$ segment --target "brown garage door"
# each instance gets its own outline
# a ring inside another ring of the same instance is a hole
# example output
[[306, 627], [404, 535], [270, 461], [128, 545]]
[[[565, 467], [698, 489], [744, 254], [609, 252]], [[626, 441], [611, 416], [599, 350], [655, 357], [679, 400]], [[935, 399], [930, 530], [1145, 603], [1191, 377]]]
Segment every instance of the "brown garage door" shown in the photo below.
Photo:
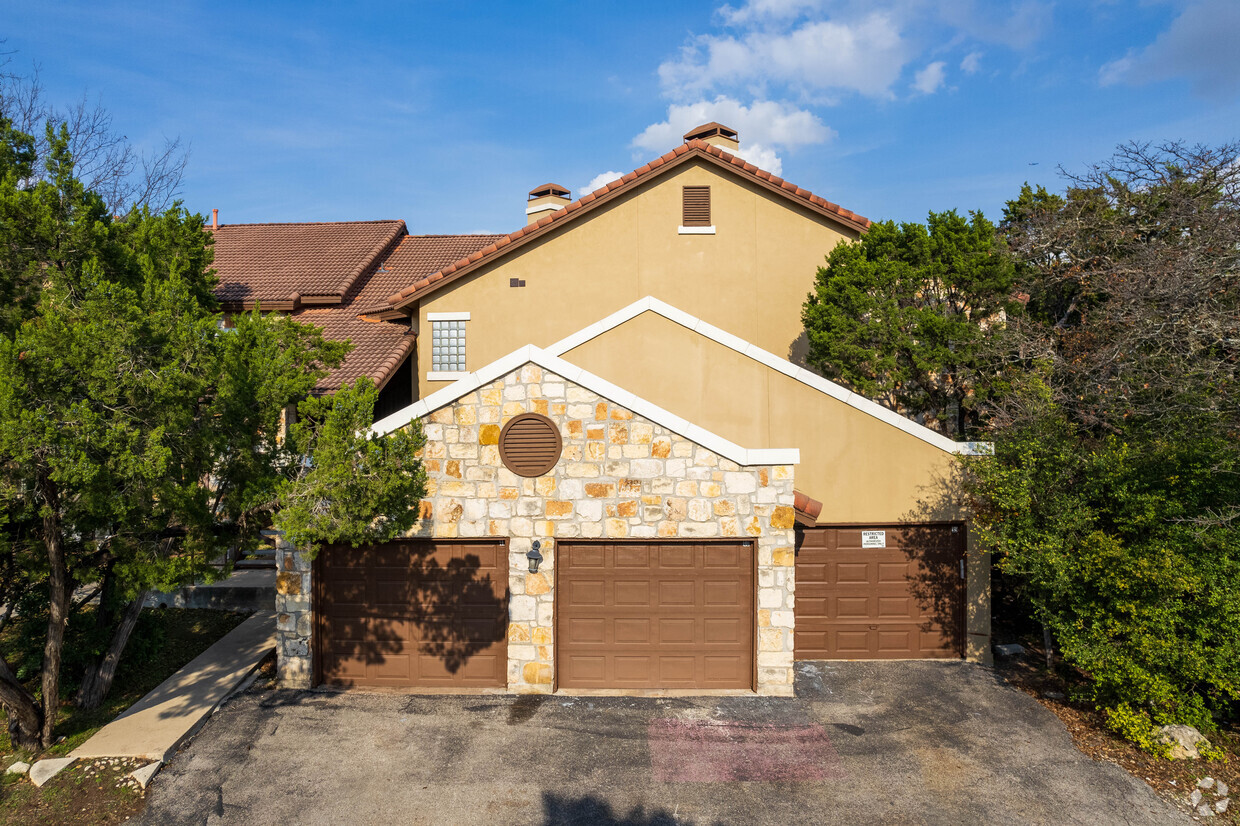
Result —
[[754, 684], [754, 559], [751, 543], [578, 543], [560, 542], [558, 547], [557, 648], [559, 686], [566, 688], [752, 689]]
[[504, 541], [454, 542], [416, 540], [361, 547], [325, 546], [320, 553], [315, 570], [318, 654], [321, 682], [331, 685], [404, 687], [465, 686], [505, 687], [507, 683], [507, 553]]
[[962, 611], [964, 594], [962, 573], [965, 545], [965, 527], [957, 525], [880, 525], [863, 527], [815, 527], [799, 530], [796, 554], [796, 618], [795, 651], [798, 659], [892, 659], [960, 657], [963, 649]]

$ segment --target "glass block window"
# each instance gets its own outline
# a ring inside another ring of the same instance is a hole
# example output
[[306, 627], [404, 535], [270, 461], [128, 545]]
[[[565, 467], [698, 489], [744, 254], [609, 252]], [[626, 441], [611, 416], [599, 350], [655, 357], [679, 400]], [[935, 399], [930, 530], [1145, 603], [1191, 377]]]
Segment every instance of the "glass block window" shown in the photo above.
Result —
[[465, 350], [466, 346], [466, 321], [432, 321], [432, 359], [431, 370], [437, 372], [462, 372], [466, 370]]

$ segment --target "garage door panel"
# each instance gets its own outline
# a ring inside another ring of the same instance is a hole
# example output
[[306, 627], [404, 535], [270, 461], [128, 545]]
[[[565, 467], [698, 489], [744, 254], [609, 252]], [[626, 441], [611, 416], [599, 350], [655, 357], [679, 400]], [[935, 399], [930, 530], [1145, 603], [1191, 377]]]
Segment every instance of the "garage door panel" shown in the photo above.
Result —
[[616, 568], [633, 568], [648, 569], [650, 565], [650, 549], [644, 546], [635, 546], [631, 547], [619, 546], [616, 550]]
[[601, 580], [573, 581], [565, 587], [566, 603], [568, 607], [578, 607], [601, 606], [605, 604], [606, 584]]
[[579, 644], [603, 644], [606, 640], [606, 620], [599, 618], [574, 618], [568, 620], [566, 632], [561, 639], [564, 646], [571, 646]]
[[659, 599], [658, 608], [677, 607], [694, 607], [698, 582], [692, 581], [661, 580], [659, 584]]
[[327, 584], [326, 600], [334, 606], [341, 608], [348, 606], [354, 606], [361, 607], [365, 606], [367, 589], [365, 581], [358, 582], [331, 582]]
[[882, 584], [895, 584], [903, 588], [910, 581], [909, 572], [909, 565], [905, 560], [890, 562], [879, 562], [877, 566], [877, 583]]
[[705, 646], [743, 646], [746, 638], [750, 635], [750, 630], [748, 618], [707, 618], [702, 621], [702, 639]]
[[637, 644], [649, 645], [651, 641], [651, 623], [649, 619], [641, 618], [642, 619], [632, 618], [622, 619], [618, 618], [614, 622], [613, 628], [615, 633], [614, 641], [617, 645], [639, 643]]
[[877, 597], [877, 616], [881, 618], [909, 618], [913, 613], [914, 609], [912, 604], [913, 600], [907, 596], [898, 596], [894, 597]]
[[735, 546], [719, 545], [705, 547], [704, 567], [708, 569], [721, 568], [730, 571], [734, 570], [742, 564], [741, 556], [742, 548]]
[[[860, 659], [957, 657], [963, 649], [963, 583], [958, 572], [964, 549], [964, 527], [940, 525], [845, 528], [818, 527], [799, 530], [796, 565], [797, 584], [795, 648], [798, 659], [856, 658]], [[884, 530], [886, 548], [862, 548], [862, 530]], [[817, 580], [825, 571], [826, 579]]]
[[911, 639], [912, 633], [909, 629], [899, 630], [877, 631], [877, 649], [883, 653], [900, 653], [916, 650]]
[[653, 657], [648, 655], [621, 655], [613, 655], [614, 679], [618, 684], [639, 685], [646, 685], [655, 680], [655, 675], [652, 670]]
[[400, 687], [437, 686], [507, 686], [507, 568], [504, 542], [437, 542], [418, 540], [355, 548], [328, 545], [321, 553], [316, 576], [316, 644], [323, 683], [335, 685]]
[[703, 591], [702, 598], [704, 606], [730, 608], [735, 607], [743, 603], [743, 598], [739, 591], [742, 584], [734, 580], [730, 581], [709, 580], [703, 583]]
[[659, 547], [658, 551], [660, 568], [694, 568], [696, 546], [686, 544], [684, 545], [664, 545]]
[[607, 658], [599, 655], [588, 655], [574, 654], [561, 652], [559, 659], [562, 669], [576, 674], [580, 680], [591, 683], [603, 684], [607, 682]]
[[867, 562], [861, 562], [845, 563], [837, 562], [833, 565], [835, 572], [834, 582], [840, 584], [857, 584], [868, 585], [872, 580], [871, 565]]
[[828, 582], [827, 567], [826, 563], [820, 564], [807, 563], [803, 565], [798, 564], [796, 572], [796, 583], [798, 591], [807, 586], [812, 587]]
[[673, 645], [680, 644], [692, 645], [696, 637], [697, 622], [691, 618], [676, 619], [662, 618], [658, 622], [658, 641], [663, 644]]
[[604, 565], [604, 554], [602, 546], [573, 546], [566, 551], [561, 545], [560, 553], [564, 564], [569, 565], [576, 569], [595, 568], [602, 569]]
[[[750, 543], [561, 543], [559, 549], [558, 592], [573, 595], [582, 581], [596, 581], [601, 571], [605, 578], [604, 599], [593, 603], [578, 599], [561, 600], [557, 613], [557, 680], [563, 688], [751, 688], [754, 657], [753, 558]], [[582, 558], [601, 565], [577, 566]], [[583, 547], [602, 553], [582, 554]]]
[[686, 684], [690, 686], [696, 684], [698, 658], [692, 655], [670, 656], [659, 656], [659, 674], [661, 681], [668, 685]]
[[868, 630], [856, 631], [840, 630], [828, 635], [834, 637], [835, 649], [842, 654], [853, 654], [858, 655], [866, 653], [871, 650], [870, 634]]
[[650, 601], [651, 583], [647, 580], [615, 580], [613, 589], [615, 606], [636, 606], [649, 607]]

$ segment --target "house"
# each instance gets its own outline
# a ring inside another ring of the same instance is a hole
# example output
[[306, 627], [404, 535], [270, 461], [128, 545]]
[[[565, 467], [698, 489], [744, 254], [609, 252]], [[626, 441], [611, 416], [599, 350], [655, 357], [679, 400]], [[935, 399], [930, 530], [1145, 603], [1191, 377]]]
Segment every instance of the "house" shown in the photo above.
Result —
[[866, 231], [868, 220], [741, 160], [737, 132], [713, 122], [690, 132], [674, 150], [576, 201], [555, 183], [535, 187], [525, 201], [526, 226], [503, 236], [410, 236], [401, 222], [217, 227], [217, 257], [223, 300], [240, 309], [256, 299], [360, 343], [358, 350], [324, 385], [366, 374], [383, 388], [375, 429], [379, 434], [422, 422], [429, 487], [417, 533], [404, 541], [368, 548], [326, 547], [314, 561], [290, 547], [279, 553], [279, 670], [284, 684], [471, 690], [623, 692], [656, 689], [791, 694], [795, 659], [985, 658], [989, 650], [989, 566], [974, 544], [958, 494], [956, 457], [986, 446], [955, 442], [806, 370], [800, 310], [826, 252]]

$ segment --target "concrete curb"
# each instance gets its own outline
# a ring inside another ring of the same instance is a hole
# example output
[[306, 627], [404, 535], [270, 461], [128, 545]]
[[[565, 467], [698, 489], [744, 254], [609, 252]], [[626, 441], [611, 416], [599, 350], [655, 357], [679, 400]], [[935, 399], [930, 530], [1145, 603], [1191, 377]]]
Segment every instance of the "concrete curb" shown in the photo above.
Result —
[[78, 758], [71, 756], [60, 758], [50, 758], [37, 761], [29, 768], [29, 777], [36, 787], [41, 787], [62, 771], [74, 763]]

